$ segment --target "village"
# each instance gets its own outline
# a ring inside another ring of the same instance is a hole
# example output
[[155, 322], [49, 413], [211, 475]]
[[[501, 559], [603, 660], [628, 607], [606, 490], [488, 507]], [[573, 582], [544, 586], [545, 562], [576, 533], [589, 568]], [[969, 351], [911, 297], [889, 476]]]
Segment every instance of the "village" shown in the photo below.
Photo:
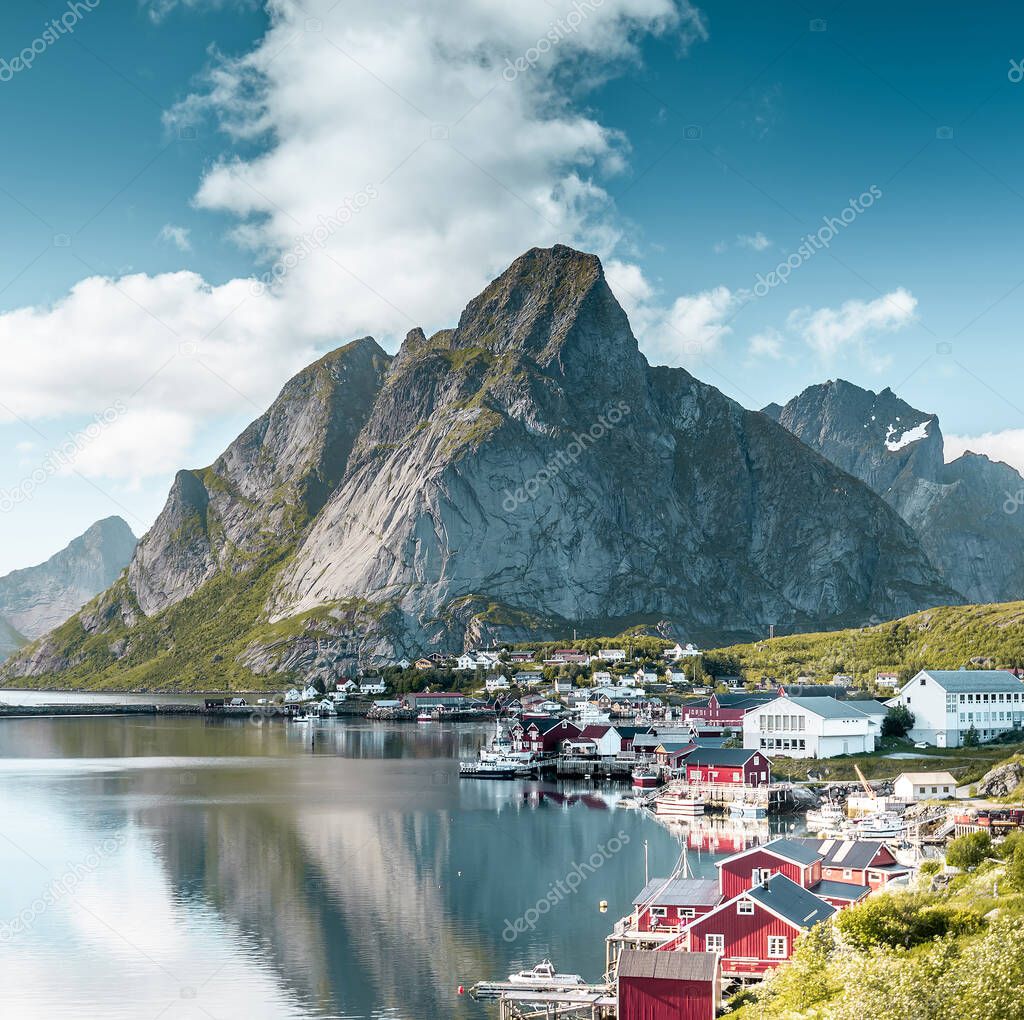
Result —
[[[694, 645], [666, 648], [660, 662], [632, 656], [625, 648], [477, 651], [451, 659], [404, 660], [362, 681], [342, 680], [331, 693], [314, 687], [286, 692], [282, 701], [300, 717], [348, 705], [372, 719], [426, 723], [490, 719], [496, 728], [475, 759], [459, 763], [464, 779], [550, 779], [630, 784], [617, 806], [646, 813], [678, 834], [682, 852], [672, 873], [650, 877], [635, 894], [632, 912], [613, 923], [606, 937], [605, 972], [597, 983], [558, 973], [548, 961], [502, 980], [477, 982], [470, 993], [497, 1002], [502, 1020], [541, 1017], [643, 1020], [716, 1017], [735, 988], [758, 981], [790, 960], [799, 937], [880, 891], [912, 888], [923, 862], [942, 868], [948, 842], [975, 833], [1000, 835], [1022, 828], [1024, 811], [979, 798], [947, 768], [920, 769], [916, 761], [1015, 739], [1024, 720], [1024, 685], [1016, 670], [921, 670], [909, 678], [880, 671], [868, 690], [842, 675], [790, 684], [708, 676]], [[409, 671], [443, 671], [458, 689], [395, 691]], [[895, 735], [908, 750], [891, 754], [890, 778], [869, 782], [858, 763], [876, 760]], [[687, 856], [696, 850], [718, 854], [715, 877], [696, 877]], [[782, 814], [799, 819], [781, 836], [766, 820]], [[826, 780], [831, 764], [851, 766], [854, 779]], [[900, 772], [900, 759], [913, 759], [915, 766]]]

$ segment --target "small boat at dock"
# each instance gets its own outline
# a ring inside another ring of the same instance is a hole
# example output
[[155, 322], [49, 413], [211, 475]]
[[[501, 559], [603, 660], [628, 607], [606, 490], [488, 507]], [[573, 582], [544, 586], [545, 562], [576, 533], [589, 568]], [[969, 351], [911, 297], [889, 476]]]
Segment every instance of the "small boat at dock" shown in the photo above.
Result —
[[656, 769], [645, 766], [639, 766], [632, 770], [631, 776], [632, 780], [632, 788], [636, 790], [650, 790], [655, 789], [661, 786], [663, 781], [661, 775]]
[[532, 990], [545, 991], [576, 988], [587, 984], [579, 974], [565, 974], [557, 973], [553, 964], [548, 960], [543, 960], [532, 968], [519, 971], [509, 975], [508, 980], [510, 984]]
[[702, 816], [705, 811], [705, 806], [702, 800], [678, 793], [666, 792], [659, 795], [655, 800], [653, 805], [655, 814], [662, 817], [693, 817]]
[[730, 817], [737, 818], [762, 819], [767, 818], [767, 808], [765, 805], [741, 801], [735, 801], [730, 804]]

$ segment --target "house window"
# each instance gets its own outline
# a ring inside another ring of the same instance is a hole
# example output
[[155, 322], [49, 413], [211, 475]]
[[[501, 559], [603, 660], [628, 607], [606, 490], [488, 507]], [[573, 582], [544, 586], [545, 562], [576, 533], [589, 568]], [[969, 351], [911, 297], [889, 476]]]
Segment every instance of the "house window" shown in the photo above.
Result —
[[654, 906], [650, 910], [651, 917], [662, 919], [667, 916], [667, 908]]
[[682, 918], [692, 918], [696, 917], [694, 908], [685, 907], [679, 909], [679, 916]]
[[752, 886], [758, 886], [770, 879], [772, 872], [770, 868], [759, 869], [759, 868], [753, 869], [751, 874]]
[[844, 879], [852, 879], [853, 875], [852, 874], [852, 869], [844, 869], [843, 874]]
[[705, 938], [705, 948], [707, 952], [724, 953], [724, 934], [708, 934]]
[[742, 899], [737, 902], [737, 914], [744, 915], [754, 915], [754, 904], [750, 900]]
[[925, 677], [921, 677], [919, 684], [921, 686], [926, 686], [927, 678]]
[[768, 936], [767, 942], [769, 958], [783, 959], [787, 958], [788, 938], [784, 936]]

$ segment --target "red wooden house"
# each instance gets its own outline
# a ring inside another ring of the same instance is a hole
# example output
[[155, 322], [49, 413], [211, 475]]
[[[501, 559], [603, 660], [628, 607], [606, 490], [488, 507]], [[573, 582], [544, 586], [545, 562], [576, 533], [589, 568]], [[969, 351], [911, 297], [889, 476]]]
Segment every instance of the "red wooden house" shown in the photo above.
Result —
[[554, 719], [538, 719], [534, 720], [525, 720], [512, 728], [511, 735], [515, 751], [530, 751], [536, 753], [556, 753], [564, 740], [578, 738], [582, 729], [579, 726], [566, 720]]
[[852, 883], [859, 886], [866, 886], [873, 890], [881, 888], [894, 879], [911, 875], [913, 869], [898, 863], [890, 848], [881, 840], [857, 840], [801, 838], [790, 842], [799, 842], [807, 845], [821, 856], [822, 879], [835, 882]]
[[797, 936], [836, 913], [836, 908], [779, 872], [759, 884], [727, 900], [689, 925], [680, 940], [680, 948], [693, 952], [720, 953], [723, 973], [728, 976], [745, 976], [763, 974], [789, 959]]
[[771, 762], [757, 750], [740, 748], [706, 748], [698, 746], [684, 761], [687, 782], [724, 785], [761, 786], [771, 783]]
[[624, 950], [619, 958], [618, 969], [617, 1020], [714, 1020], [720, 1002], [721, 968], [718, 957], [712, 953], [684, 953], [643, 950]]
[[634, 899], [634, 911], [637, 930], [644, 932], [655, 931], [678, 931], [695, 918], [707, 913], [721, 902], [722, 896], [718, 882], [713, 879], [681, 878], [672, 879], [653, 878]]
[[708, 701], [695, 704], [686, 709], [688, 718], [696, 722], [699, 728], [707, 727], [721, 729], [731, 729], [742, 733], [743, 716], [750, 710], [775, 699], [776, 693], [745, 693], [739, 694], [712, 694]]
[[734, 896], [761, 883], [770, 875], [781, 874], [836, 907], [845, 907], [866, 897], [872, 890], [858, 878], [838, 877], [827, 872], [823, 857], [815, 847], [820, 840], [779, 838], [761, 846], [749, 848], [718, 862], [721, 889], [724, 897]]

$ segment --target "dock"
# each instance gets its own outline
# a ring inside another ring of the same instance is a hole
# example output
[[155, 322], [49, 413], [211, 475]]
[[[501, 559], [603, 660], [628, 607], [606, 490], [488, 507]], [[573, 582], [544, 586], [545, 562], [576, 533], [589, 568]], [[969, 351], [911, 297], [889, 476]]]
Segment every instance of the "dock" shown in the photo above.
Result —
[[480, 982], [469, 991], [475, 999], [499, 998], [499, 1020], [612, 1020], [616, 1014], [617, 999], [609, 985], [587, 985], [569, 989], [557, 989], [542, 991], [506, 982]]

